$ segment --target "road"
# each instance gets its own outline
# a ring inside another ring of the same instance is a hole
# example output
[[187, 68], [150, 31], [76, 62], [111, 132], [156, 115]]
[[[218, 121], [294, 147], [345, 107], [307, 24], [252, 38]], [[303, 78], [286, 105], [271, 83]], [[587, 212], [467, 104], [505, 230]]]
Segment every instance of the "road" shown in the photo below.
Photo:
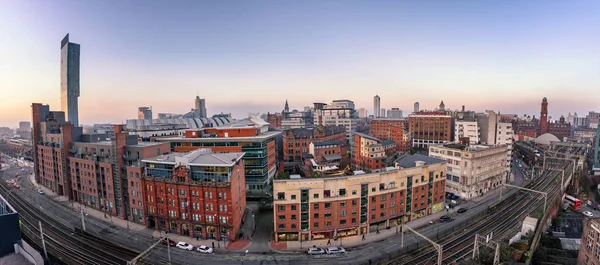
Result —
[[[337, 256], [324, 255], [320, 256], [309, 256], [303, 253], [283, 253], [265, 252], [270, 234], [263, 232], [272, 229], [272, 215], [259, 215], [256, 221], [258, 230], [253, 238], [253, 242], [248, 249], [248, 253], [240, 252], [223, 252], [218, 249], [214, 255], [205, 255], [195, 252], [176, 249], [171, 249], [172, 264], [216, 264], [230, 265], [237, 264], [295, 264], [369, 264], [369, 260], [376, 260], [382, 257], [390, 257], [400, 251], [400, 236], [395, 236], [358, 247], [348, 248], [348, 254]], [[135, 232], [116, 226], [104, 220], [89, 216], [85, 217], [87, 231], [108, 240], [141, 252], [155, 242], [148, 230]], [[80, 214], [72, 209], [70, 202], [58, 202], [46, 196], [39, 194], [26, 178], [21, 178], [22, 189], [19, 193], [22, 198], [28, 200], [50, 215], [53, 219], [67, 224], [71, 227], [81, 227]], [[455, 212], [451, 213], [455, 221], [448, 223], [436, 223], [422, 227], [418, 231], [430, 238], [438, 238], [463, 228], [485, 212], [487, 208], [498, 201], [498, 197], [491, 197], [476, 205], [466, 204], [469, 209], [466, 213], [460, 214]], [[159, 257], [164, 258], [168, 255], [166, 247], [159, 245], [149, 255], [140, 261], [150, 264]], [[416, 237], [412, 234], [406, 234], [404, 240], [405, 247], [410, 249], [417, 248], [426, 244], [424, 240]], [[9, 169], [1, 173], [5, 179], [11, 178], [16, 171]], [[10, 167], [14, 166], [13, 162], [8, 161]], [[333, 244], [343, 243], [338, 241]], [[504, 194], [509, 195], [510, 191]]]

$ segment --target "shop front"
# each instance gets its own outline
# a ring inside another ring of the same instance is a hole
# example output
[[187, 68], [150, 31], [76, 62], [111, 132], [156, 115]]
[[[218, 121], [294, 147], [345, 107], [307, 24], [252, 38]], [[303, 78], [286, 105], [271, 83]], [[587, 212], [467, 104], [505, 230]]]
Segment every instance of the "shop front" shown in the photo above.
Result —
[[312, 234], [312, 240], [327, 239], [333, 239], [334, 237], [334, 230], [325, 230], [321, 231], [313, 231]]
[[334, 236], [339, 237], [343, 237], [354, 236], [359, 234], [359, 228], [357, 227], [354, 227], [350, 228], [338, 229], [336, 235]]
[[277, 241], [299, 241], [298, 233], [296, 232], [281, 232], [277, 234]]
[[375, 232], [383, 230], [387, 228], [387, 220], [377, 222], [373, 223], [372, 222], [369, 226], [369, 232]]

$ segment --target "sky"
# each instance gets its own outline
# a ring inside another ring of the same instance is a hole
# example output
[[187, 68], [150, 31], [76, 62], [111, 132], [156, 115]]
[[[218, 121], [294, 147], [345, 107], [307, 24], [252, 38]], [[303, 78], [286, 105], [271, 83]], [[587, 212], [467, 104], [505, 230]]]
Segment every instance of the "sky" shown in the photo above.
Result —
[[458, 109], [463, 105], [468, 109], [480, 111], [490, 109], [506, 113], [539, 115], [541, 98], [548, 97], [550, 116], [555, 118], [575, 111], [581, 116], [589, 111], [600, 109], [600, 1], [532, 1], [484, 1], [478, 0], [446, 1], [310, 1], [231, 1], [55, 0], [1, 0], [0, 5], [0, 126], [16, 127], [19, 121], [31, 119], [31, 102], [49, 104], [51, 109], [60, 110], [60, 41], [69, 32], [71, 41], [81, 45], [81, 88], [79, 119], [81, 124], [118, 123], [137, 116], [137, 106], [152, 106], [154, 112], [184, 113], [193, 107], [196, 94], [205, 99], [209, 114], [224, 112], [243, 119], [249, 112], [273, 112], [282, 111], [286, 98], [292, 109], [300, 109], [315, 102], [327, 103], [337, 99], [352, 99], [358, 107], [373, 112], [373, 96], [379, 94], [382, 108], [398, 107], [408, 114], [417, 100], [424, 109], [433, 109], [443, 100], [447, 108]]

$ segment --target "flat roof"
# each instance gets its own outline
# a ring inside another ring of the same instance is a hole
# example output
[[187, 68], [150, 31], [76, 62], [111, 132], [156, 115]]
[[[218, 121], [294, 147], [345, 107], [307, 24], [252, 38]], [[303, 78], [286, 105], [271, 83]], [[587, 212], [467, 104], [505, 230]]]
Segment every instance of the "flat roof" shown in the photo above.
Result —
[[276, 136], [282, 132], [278, 131], [267, 131], [257, 136], [243, 137], [209, 137], [195, 138], [175, 137], [155, 138], [156, 141], [161, 142], [222, 142], [243, 141], [247, 141], [251, 142], [256, 141], [262, 141]]
[[377, 138], [369, 135], [357, 132], [352, 132], [352, 134], [360, 136], [364, 138], [365, 138], [372, 140], [379, 141], [381, 140]]
[[416, 167], [416, 163], [417, 161], [421, 161], [425, 163], [425, 165], [429, 165], [434, 164], [447, 162], [444, 160], [419, 154], [415, 154], [413, 155], [405, 155], [396, 160], [395, 162], [399, 164], [401, 168], [412, 168]]
[[233, 166], [236, 162], [242, 158], [244, 154], [243, 152], [221, 153], [214, 153], [208, 149], [198, 149], [191, 152], [183, 153], [172, 153], [142, 160], [142, 162], [149, 163], [170, 164], [174, 165], [177, 163], [187, 160], [187, 165], [198, 166]]

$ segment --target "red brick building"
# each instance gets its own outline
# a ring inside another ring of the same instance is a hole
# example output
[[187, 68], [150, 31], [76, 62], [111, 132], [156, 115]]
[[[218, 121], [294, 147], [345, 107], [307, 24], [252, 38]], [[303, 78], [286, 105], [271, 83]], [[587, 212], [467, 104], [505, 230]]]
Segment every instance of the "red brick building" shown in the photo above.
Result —
[[370, 171], [379, 170], [384, 167], [383, 163], [386, 157], [385, 149], [380, 140], [374, 137], [365, 134], [354, 132], [353, 135], [353, 139], [354, 143], [352, 153], [352, 164], [355, 170], [364, 170], [370, 172]]
[[408, 120], [409, 125], [408, 126], [411, 137], [412, 147], [426, 148], [431, 144], [439, 144], [452, 142], [453, 136], [453, 120], [451, 116], [447, 115], [443, 112], [424, 112], [422, 111], [409, 115]]
[[236, 152], [228, 153], [214, 153], [208, 149], [201, 149], [186, 153], [173, 153], [143, 160], [145, 173], [142, 178], [144, 202], [146, 208], [146, 220], [148, 227], [176, 233], [180, 235], [220, 240], [224, 238], [235, 240], [241, 224], [243, 214], [246, 208], [244, 165], [242, 158], [244, 154]]
[[268, 113], [267, 116], [267, 121], [269, 124], [269, 129], [281, 129], [282, 127], [283, 116], [282, 113], [272, 113], [274, 114]]
[[406, 130], [408, 123], [406, 119], [393, 119], [379, 118], [377, 119], [371, 119], [369, 122], [369, 135], [382, 140], [392, 140], [396, 143], [397, 147], [397, 151], [402, 152], [407, 152], [410, 148], [410, 144], [408, 135], [408, 131]]
[[300, 128], [285, 130], [283, 133], [283, 142], [284, 158], [286, 162], [302, 162], [304, 154], [310, 154], [310, 144], [314, 142], [335, 141], [346, 141], [346, 134], [344, 126], [319, 126], [315, 128]]
[[360, 235], [392, 227], [444, 210], [446, 161], [421, 155], [408, 155], [398, 159], [396, 169], [386, 172], [330, 178], [316, 178], [282, 179], [274, 180], [274, 228], [276, 241], [305, 241], [319, 239], [333, 239]]
[[330, 162], [333, 160], [339, 159], [342, 168], [349, 164], [350, 162], [348, 158], [348, 150], [345, 141], [336, 140], [334, 141], [330, 141], [314, 142], [310, 143], [309, 148], [309, 153], [312, 155], [315, 162], [320, 164]]

